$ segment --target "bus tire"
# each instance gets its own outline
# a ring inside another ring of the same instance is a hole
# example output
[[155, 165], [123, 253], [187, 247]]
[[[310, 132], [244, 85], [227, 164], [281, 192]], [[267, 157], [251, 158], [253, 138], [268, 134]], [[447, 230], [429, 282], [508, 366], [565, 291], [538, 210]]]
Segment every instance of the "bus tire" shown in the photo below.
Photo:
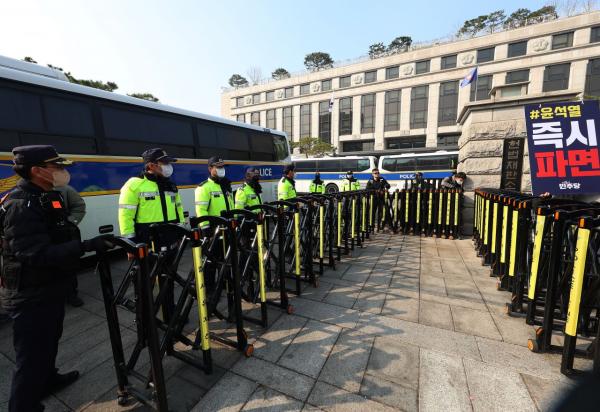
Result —
[[333, 183], [331, 183], [327, 185], [326, 184], [325, 191], [327, 194], [331, 194], [338, 193], [339, 191], [339, 189], [337, 185]]

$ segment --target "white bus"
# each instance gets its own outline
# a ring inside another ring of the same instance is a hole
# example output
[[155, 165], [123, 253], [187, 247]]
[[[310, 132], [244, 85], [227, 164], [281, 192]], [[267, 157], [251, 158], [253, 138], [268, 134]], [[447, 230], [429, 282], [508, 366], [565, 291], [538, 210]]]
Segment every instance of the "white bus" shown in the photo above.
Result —
[[54, 145], [60, 154], [77, 162], [70, 170], [72, 176], [70, 184], [83, 196], [87, 206], [87, 213], [81, 224], [82, 238], [88, 238], [97, 235], [99, 226], [112, 224], [117, 229], [118, 192], [128, 178], [139, 175], [143, 168], [141, 153], [148, 148], [161, 147], [179, 160], [174, 166], [173, 179], [180, 189], [185, 210], [194, 215], [194, 188], [208, 177], [207, 158], [220, 155], [227, 163], [227, 176], [236, 188], [243, 182], [245, 167], [254, 166], [261, 170], [264, 201], [276, 199], [276, 187], [285, 165], [291, 162], [289, 146], [285, 133], [185, 110], [131, 97], [74, 84], [64, 80], [56, 71], [32, 64], [0, 57], [0, 194], [12, 189], [19, 179], [12, 169], [12, 148], [19, 145], [46, 144]]
[[341, 156], [339, 157], [307, 158], [295, 157], [292, 160], [296, 167], [296, 190], [299, 192], [308, 192], [311, 181], [313, 180], [316, 172], [320, 172], [321, 179], [324, 181], [326, 193], [335, 193], [340, 191], [342, 181], [348, 171], [352, 170], [355, 178], [359, 181], [361, 188], [365, 188], [368, 180], [371, 176], [371, 170], [376, 167], [377, 158], [373, 156]]
[[406, 153], [395, 155], [384, 155], [379, 158], [379, 168], [381, 175], [387, 179], [392, 187], [404, 188], [407, 181], [414, 179], [416, 172], [421, 172], [425, 180], [432, 179], [438, 180], [451, 175], [456, 169], [458, 161], [458, 151], [450, 151], [440, 150], [440, 151], [425, 153]]

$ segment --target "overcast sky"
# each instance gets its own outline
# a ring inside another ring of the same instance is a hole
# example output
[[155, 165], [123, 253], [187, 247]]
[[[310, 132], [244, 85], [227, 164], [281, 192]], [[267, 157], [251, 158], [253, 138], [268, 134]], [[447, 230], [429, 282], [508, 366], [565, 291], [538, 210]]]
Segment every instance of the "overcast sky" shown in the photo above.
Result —
[[0, 0], [0, 55], [21, 59], [29, 55], [42, 64], [50, 63], [68, 70], [76, 77], [116, 82], [119, 86], [118, 93], [152, 92], [164, 103], [209, 114], [220, 115], [220, 92], [232, 73], [245, 74], [249, 67], [259, 67], [266, 78], [276, 67], [283, 67], [292, 72], [302, 70], [304, 54], [315, 51], [329, 52], [335, 60], [351, 59], [366, 54], [369, 45], [381, 41], [387, 44], [396, 36], [409, 35], [416, 41], [433, 40], [455, 32], [465, 20], [503, 7], [507, 14], [520, 7], [535, 9], [543, 5], [545, 1], [525, 0], [482, 1], [464, 0], [447, 1], [351, 0], [325, 0], [270, 1], [266, 0], [212, 1], [104, 0], [100, 1], [50, 0]]

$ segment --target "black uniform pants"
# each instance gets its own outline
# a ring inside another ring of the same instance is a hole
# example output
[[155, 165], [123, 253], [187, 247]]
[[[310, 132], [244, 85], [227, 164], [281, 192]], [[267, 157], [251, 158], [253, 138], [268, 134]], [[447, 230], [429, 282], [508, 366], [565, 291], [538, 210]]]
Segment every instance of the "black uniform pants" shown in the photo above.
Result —
[[41, 401], [57, 371], [55, 364], [58, 348], [58, 344], [63, 331], [63, 323], [65, 312], [65, 304], [64, 299], [58, 299], [54, 301], [44, 302], [9, 312], [13, 319], [13, 341], [16, 354], [16, 368], [13, 378], [9, 406], [9, 412], [38, 411], [44, 410]]

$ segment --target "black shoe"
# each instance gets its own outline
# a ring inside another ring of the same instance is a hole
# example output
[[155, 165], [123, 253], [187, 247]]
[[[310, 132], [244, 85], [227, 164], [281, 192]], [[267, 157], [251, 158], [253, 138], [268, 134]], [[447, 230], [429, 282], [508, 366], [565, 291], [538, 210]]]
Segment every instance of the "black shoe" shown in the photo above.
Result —
[[70, 385], [74, 382], [79, 378], [79, 371], [72, 371], [62, 374], [56, 373], [51, 379], [46, 390], [45, 395], [47, 396], [53, 393], [57, 392]]
[[75, 295], [74, 296], [70, 296], [67, 298], [67, 302], [70, 306], [75, 307], [80, 307], [84, 305], [84, 302], [79, 296]]

